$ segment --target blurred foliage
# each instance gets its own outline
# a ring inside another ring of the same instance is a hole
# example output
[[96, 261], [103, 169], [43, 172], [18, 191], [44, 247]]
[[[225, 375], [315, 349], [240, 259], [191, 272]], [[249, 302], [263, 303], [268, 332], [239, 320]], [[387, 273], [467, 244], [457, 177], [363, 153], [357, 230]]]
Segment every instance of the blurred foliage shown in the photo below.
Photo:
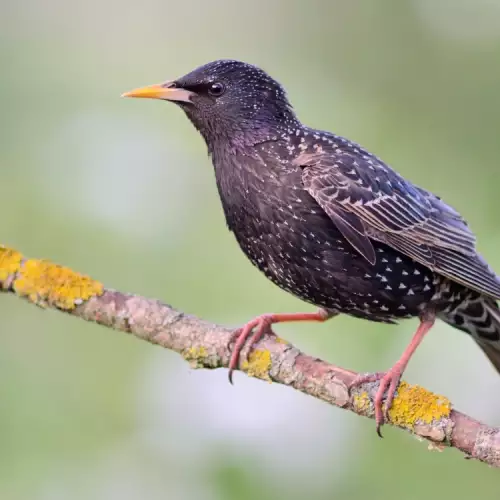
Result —
[[[244, 2], [224, 0], [177, 2], [170, 0], [118, 0], [4, 2], [0, 18], [1, 106], [0, 159], [4, 216], [0, 218], [1, 241], [35, 257], [47, 257], [89, 274], [115, 288], [155, 297], [212, 321], [236, 325], [261, 312], [310, 309], [270, 284], [249, 264], [226, 229], [204, 145], [180, 111], [156, 102], [122, 101], [118, 95], [131, 88], [177, 76], [209, 60], [233, 56], [262, 66], [285, 85], [304, 122], [345, 135], [380, 155], [405, 176], [444, 197], [467, 217], [478, 237], [480, 251], [500, 270], [498, 212], [500, 101], [500, 2], [492, 0], [349, 0]], [[0, 498], [10, 499], [253, 499], [353, 499], [498, 498], [498, 472], [450, 452], [434, 453], [402, 432], [386, 429], [383, 442], [376, 437], [373, 424], [289, 390], [236, 376], [236, 387], [228, 386], [225, 372], [193, 372], [175, 355], [61, 314], [39, 310], [11, 297], [1, 297], [0, 378]], [[405, 377], [449, 396], [459, 409], [500, 426], [500, 380], [469, 338], [440, 324], [420, 348]], [[307, 352], [357, 370], [383, 370], [397, 358], [416, 325], [412, 320], [393, 328], [341, 317], [321, 326], [285, 326], [280, 332]]]

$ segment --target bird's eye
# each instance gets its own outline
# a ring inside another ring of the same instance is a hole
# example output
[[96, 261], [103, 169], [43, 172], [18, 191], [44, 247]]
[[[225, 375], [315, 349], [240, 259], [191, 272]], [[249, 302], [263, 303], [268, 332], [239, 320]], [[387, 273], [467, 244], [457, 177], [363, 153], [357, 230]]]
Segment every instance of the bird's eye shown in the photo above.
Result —
[[225, 91], [225, 85], [219, 82], [215, 82], [209, 85], [208, 91], [210, 95], [216, 97], [220, 97]]

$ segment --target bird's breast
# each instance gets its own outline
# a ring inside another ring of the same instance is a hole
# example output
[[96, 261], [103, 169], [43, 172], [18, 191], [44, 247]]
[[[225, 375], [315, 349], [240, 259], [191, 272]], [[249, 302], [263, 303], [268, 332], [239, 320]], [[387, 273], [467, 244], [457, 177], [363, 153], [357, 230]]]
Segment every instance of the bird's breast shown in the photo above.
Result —
[[247, 159], [216, 166], [217, 183], [227, 223], [247, 257], [272, 281], [283, 289], [315, 305], [364, 317], [378, 318], [401, 317], [417, 314], [419, 305], [432, 296], [432, 273], [387, 247], [374, 243], [378, 253], [377, 265], [373, 266], [362, 257], [344, 238], [333, 222], [302, 186], [301, 169], [267, 168], [265, 162]]

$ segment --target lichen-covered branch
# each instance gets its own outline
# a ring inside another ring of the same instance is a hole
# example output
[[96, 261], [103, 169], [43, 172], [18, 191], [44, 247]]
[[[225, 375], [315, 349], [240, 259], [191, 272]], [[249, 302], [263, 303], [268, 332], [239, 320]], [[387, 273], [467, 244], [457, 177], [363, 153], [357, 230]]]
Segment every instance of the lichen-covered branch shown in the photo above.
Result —
[[[105, 288], [102, 284], [67, 268], [42, 260], [24, 258], [19, 252], [0, 246], [0, 290], [13, 293], [39, 306], [52, 308], [135, 336], [141, 339], [178, 352], [195, 368], [218, 368], [229, 366], [231, 330], [180, 312], [162, 302]], [[365, 384], [349, 394], [347, 387], [357, 374], [305, 354], [285, 340], [267, 336], [257, 343], [248, 360], [241, 363], [241, 370], [255, 378], [286, 385], [336, 406], [370, 418], [374, 416], [373, 399], [378, 383]], [[474, 458], [500, 468], [500, 429], [485, 425], [453, 409], [449, 399], [434, 394], [423, 388], [402, 382], [389, 414], [389, 424], [405, 429], [440, 448], [447, 446], [459, 449], [469, 458]]]

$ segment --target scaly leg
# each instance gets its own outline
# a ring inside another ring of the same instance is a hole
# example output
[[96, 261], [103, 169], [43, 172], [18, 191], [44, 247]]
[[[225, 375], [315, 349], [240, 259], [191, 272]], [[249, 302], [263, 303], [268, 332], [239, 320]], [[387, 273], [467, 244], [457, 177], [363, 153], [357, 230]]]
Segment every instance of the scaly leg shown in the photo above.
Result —
[[324, 322], [337, 314], [324, 309], [320, 309], [314, 313], [286, 313], [264, 314], [251, 320], [235, 332], [231, 338], [230, 342], [235, 340], [235, 344], [231, 352], [231, 357], [229, 365], [229, 380], [232, 384], [232, 376], [234, 370], [238, 365], [240, 354], [247, 340], [250, 349], [264, 334], [275, 335], [271, 328], [271, 324], [287, 322], [310, 321]]
[[[392, 403], [402, 375], [409, 361], [426, 334], [433, 327], [435, 320], [435, 313], [429, 313], [421, 317], [421, 322], [409, 345], [407, 347], [400, 358], [389, 371], [363, 375], [359, 374], [350, 385], [349, 390], [364, 383], [380, 381], [379, 389], [377, 391], [374, 402], [376, 426], [377, 434], [382, 437], [380, 429], [387, 417], [387, 415]], [[385, 409], [385, 415], [383, 409], [383, 399], [388, 387]]]

